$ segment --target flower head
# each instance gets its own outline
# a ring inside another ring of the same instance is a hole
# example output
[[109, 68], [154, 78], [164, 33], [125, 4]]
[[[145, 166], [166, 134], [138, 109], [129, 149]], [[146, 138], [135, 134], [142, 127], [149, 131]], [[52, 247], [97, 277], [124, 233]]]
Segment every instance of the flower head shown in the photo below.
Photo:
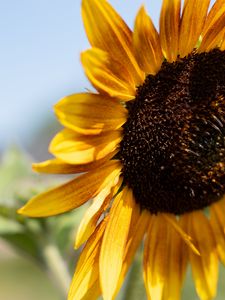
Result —
[[96, 299], [101, 294], [105, 300], [113, 300], [119, 290], [140, 243], [144, 240], [143, 274], [148, 299], [160, 300], [167, 299], [179, 299], [187, 265], [191, 264], [193, 277], [198, 295], [202, 300], [215, 298], [219, 259], [225, 264], [225, 175], [225, 29], [225, 0], [217, 0], [209, 12], [210, 0], [185, 0], [181, 13], [181, 0], [164, 0], [162, 5], [159, 34], [143, 6], [139, 11], [136, 18], [133, 33], [106, 0], [82, 0], [82, 13], [84, 24], [91, 48], [81, 54], [81, 60], [86, 74], [97, 92], [76, 94], [64, 98], [55, 107], [56, 115], [65, 128], [55, 136], [50, 145], [50, 151], [56, 158], [34, 165], [37, 172], [70, 174], [84, 173], [71, 181], [31, 199], [19, 212], [27, 216], [42, 217], [59, 214], [73, 209], [92, 199], [92, 203], [81, 221], [76, 238], [76, 248], [86, 242], [79, 260], [69, 294], [69, 300]]

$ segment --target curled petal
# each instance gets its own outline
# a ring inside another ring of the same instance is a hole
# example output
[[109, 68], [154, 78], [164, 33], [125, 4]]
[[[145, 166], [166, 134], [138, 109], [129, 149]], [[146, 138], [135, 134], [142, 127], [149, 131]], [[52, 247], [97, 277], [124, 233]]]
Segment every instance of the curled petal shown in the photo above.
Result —
[[111, 153], [107, 156], [102, 159], [88, 163], [89, 164], [81, 164], [77, 165], [65, 163], [65, 162], [59, 159], [54, 159], [48, 160], [38, 163], [33, 163], [32, 166], [33, 170], [37, 172], [51, 174], [70, 174], [81, 173], [96, 169], [100, 167], [114, 156], [116, 155], [116, 151]]
[[80, 224], [77, 232], [76, 239], [75, 248], [77, 248], [81, 246], [81, 244], [85, 242], [94, 231], [96, 227], [96, 225], [99, 219], [102, 214], [107, 208], [114, 195], [116, 194], [122, 183], [122, 179], [119, 179], [119, 175], [118, 177], [116, 177], [114, 181], [109, 182], [109, 184], [93, 199], [93, 203], [92, 204], [87, 210]]
[[73, 130], [78, 133], [86, 135], [96, 135], [108, 131], [119, 129], [126, 121], [127, 115], [127, 111], [116, 99], [106, 96], [88, 93], [83, 93], [79, 94], [75, 94], [68, 96], [64, 98], [55, 105], [55, 112], [59, 120], [65, 127]]
[[126, 67], [129, 73], [133, 78], [135, 85], [141, 84], [144, 80], [144, 73], [140, 69], [135, 59], [132, 47], [132, 33], [126, 24], [116, 12], [110, 5], [107, 1], [103, 0], [82, 0], [82, 15], [84, 24], [89, 41], [92, 46], [103, 50], [108, 53], [114, 60], [121, 61]]
[[64, 129], [55, 136], [52, 141], [50, 145], [49, 150], [53, 155], [67, 163], [80, 165], [81, 164], [86, 164], [103, 159], [111, 153], [115, 151], [119, 144], [122, 138], [122, 132], [120, 131], [107, 132], [100, 135], [89, 136], [85, 135], [79, 134], [69, 129]]
[[119, 62], [112, 59], [107, 52], [97, 48], [93, 48], [86, 51], [81, 54], [81, 59], [86, 75], [93, 85], [100, 93], [108, 95], [126, 101], [135, 98], [136, 88], [125, 67], [122, 63]]

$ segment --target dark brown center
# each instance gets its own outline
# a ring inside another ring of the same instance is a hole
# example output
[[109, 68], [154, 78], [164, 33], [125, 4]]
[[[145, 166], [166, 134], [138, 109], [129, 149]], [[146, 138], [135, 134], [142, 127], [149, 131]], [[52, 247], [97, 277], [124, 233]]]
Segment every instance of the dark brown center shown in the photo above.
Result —
[[124, 126], [124, 136], [120, 146], [120, 158], [123, 164], [123, 173], [124, 181], [133, 191], [136, 201], [143, 209], [148, 209], [151, 213], [166, 212], [176, 214], [180, 214], [203, 208], [220, 199], [225, 193], [225, 64], [225, 52], [215, 48], [212, 52], [199, 54], [194, 53], [173, 63], [164, 62], [160, 70], [155, 76], [149, 75], [142, 86], [137, 89], [137, 97], [126, 105], [129, 112], [128, 119]]

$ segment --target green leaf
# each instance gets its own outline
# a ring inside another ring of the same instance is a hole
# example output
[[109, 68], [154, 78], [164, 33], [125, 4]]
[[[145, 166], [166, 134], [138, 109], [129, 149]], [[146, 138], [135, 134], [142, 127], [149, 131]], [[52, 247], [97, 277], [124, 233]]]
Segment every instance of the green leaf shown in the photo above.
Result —
[[19, 233], [23, 232], [24, 229], [22, 225], [17, 222], [13, 220], [8, 219], [4, 217], [0, 216], [0, 235], [6, 234], [10, 234]]
[[33, 237], [26, 232], [22, 233], [17, 232], [19, 233], [2, 234], [2, 236], [1, 237], [11, 245], [15, 250], [19, 251], [19, 253], [27, 256], [27, 255], [33, 258], [35, 258], [35, 260], [42, 261], [41, 250], [38, 244], [38, 240], [34, 237]]

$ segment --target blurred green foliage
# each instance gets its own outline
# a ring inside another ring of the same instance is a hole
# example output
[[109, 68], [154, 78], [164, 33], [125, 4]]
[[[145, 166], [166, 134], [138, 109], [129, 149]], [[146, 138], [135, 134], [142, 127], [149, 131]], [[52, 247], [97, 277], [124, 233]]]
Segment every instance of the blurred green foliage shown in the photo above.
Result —
[[[84, 212], [85, 207], [80, 208], [75, 212], [71, 212], [60, 216], [42, 219], [27, 218], [17, 214], [17, 209], [24, 205], [32, 196], [48, 188], [61, 183], [64, 179], [57, 176], [51, 176], [39, 175], [32, 172], [31, 167], [31, 158], [14, 146], [2, 156], [0, 168], [0, 261], [0, 290], [5, 292], [7, 286], [11, 298], [8, 299], [12, 300], [19, 295], [15, 288], [14, 298], [10, 285], [5, 282], [7, 278], [11, 280], [13, 286], [18, 280], [18, 273], [21, 272], [21, 278], [26, 276], [30, 267], [30, 277], [38, 278], [43, 275], [42, 282], [47, 276], [48, 287], [46, 291], [47, 299], [65, 299], [68, 288], [60, 286], [60, 278], [56, 278], [54, 268], [48, 260], [51, 259], [50, 255], [56, 256], [63, 261], [65, 269], [68, 274], [65, 274], [65, 282], [71, 279], [75, 263], [78, 257], [78, 251], [75, 252], [73, 248], [76, 228]], [[49, 297], [48, 289], [52, 289], [53, 286], [56, 290], [59, 298]], [[24, 294], [27, 287], [24, 283], [25, 290], [20, 286], [20, 293]], [[1, 277], [4, 273], [4, 290], [1, 283]], [[8, 245], [13, 256], [8, 255], [9, 250]], [[23, 300], [31, 299], [24, 296]], [[40, 292], [37, 284], [37, 294]], [[18, 265], [22, 268], [18, 271]], [[15, 271], [13, 266], [15, 263]]]

